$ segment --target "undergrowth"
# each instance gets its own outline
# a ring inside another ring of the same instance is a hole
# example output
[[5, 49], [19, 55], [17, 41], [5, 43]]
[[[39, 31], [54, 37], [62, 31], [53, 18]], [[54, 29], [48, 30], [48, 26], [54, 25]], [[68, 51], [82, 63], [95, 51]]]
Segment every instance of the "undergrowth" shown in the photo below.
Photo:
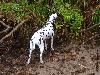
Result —
[[22, 20], [23, 17], [29, 16], [30, 13], [34, 12], [42, 16], [47, 16], [45, 15], [49, 14], [49, 9], [45, 6], [35, 3], [36, 4], [30, 4], [25, 0], [20, 1], [19, 3], [13, 2], [6, 3], [4, 2], [0, 3], [0, 11], [2, 11], [7, 14], [7, 13], [12, 12], [16, 14], [16, 17], [15, 17], [18, 22]]

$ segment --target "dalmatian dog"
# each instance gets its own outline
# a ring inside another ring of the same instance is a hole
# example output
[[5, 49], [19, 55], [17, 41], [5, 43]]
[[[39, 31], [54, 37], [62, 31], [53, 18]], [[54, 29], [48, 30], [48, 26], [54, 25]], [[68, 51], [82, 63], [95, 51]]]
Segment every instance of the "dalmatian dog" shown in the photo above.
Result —
[[53, 45], [53, 39], [54, 33], [53, 22], [54, 24], [56, 17], [57, 19], [57, 13], [53, 14], [49, 17], [49, 18], [45, 26], [37, 31], [37, 33], [36, 31], [32, 37], [31, 36], [30, 45], [29, 58], [27, 62], [27, 64], [29, 64], [31, 59], [32, 51], [35, 49], [35, 45], [39, 45], [38, 46], [40, 50], [40, 63], [43, 63], [42, 56], [44, 49], [48, 50], [47, 49], [47, 45], [46, 41], [47, 39], [51, 39], [51, 49], [54, 50]]

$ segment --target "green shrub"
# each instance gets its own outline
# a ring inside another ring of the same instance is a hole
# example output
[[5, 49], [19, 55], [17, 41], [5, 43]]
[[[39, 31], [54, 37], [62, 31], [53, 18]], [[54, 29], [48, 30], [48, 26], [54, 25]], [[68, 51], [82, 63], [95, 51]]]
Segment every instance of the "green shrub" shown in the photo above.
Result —
[[[81, 16], [81, 11], [77, 8], [76, 7], [72, 7], [71, 5], [67, 3], [63, 3], [63, 1], [58, 0], [54, 0], [56, 1], [54, 2], [56, 7], [56, 10], [62, 15], [63, 15], [64, 20], [64, 24], [68, 25], [70, 28], [71, 32], [73, 32], [77, 33], [80, 29], [82, 24], [83, 18], [82, 14]], [[58, 27], [61, 26], [63, 25], [59, 25]], [[58, 3], [58, 1], [59, 1], [59, 2]], [[67, 27], [67, 26], [66, 25], [66, 27]]]
[[[29, 15], [30, 11], [33, 12], [37, 13], [38, 14], [43, 16], [41, 17], [45, 17], [47, 16], [54, 11], [58, 12], [59, 14], [63, 15], [64, 20], [64, 24], [66, 24], [66, 27], [68, 27], [69, 25], [71, 32], [75, 32], [75, 33], [79, 31], [81, 27], [83, 19], [82, 14], [81, 16], [81, 11], [77, 8], [72, 6], [69, 4], [65, 2], [62, 1], [64, 0], [54, 0], [54, 2], [52, 8], [48, 8], [48, 4], [47, 0], [38, 0], [33, 3], [35, 4], [28, 4], [27, 0], [20, 0], [20, 2], [18, 3], [15, 2], [11, 3], [4, 3], [0, 4], [0, 10], [5, 12], [6, 13], [10, 12], [8, 11], [12, 12], [11, 11], [16, 13], [16, 20], [19, 21], [24, 17]], [[60, 26], [59, 23], [57, 23], [56, 26], [56, 28], [61, 28], [63, 25], [61, 24]]]
[[18, 3], [15, 2], [11, 3], [4, 3], [0, 4], [0, 10], [6, 13], [8, 13], [12, 11], [13, 12], [15, 12], [16, 16], [16, 20], [19, 21], [24, 17], [29, 15], [30, 12], [34, 12], [38, 14], [44, 16], [42, 17], [49, 15], [50, 10], [48, 9], [47, 5], [43, 5], [44, 1], [38, 1], [37, 3], [37, 1], [33, 4], [28, 4], [27, 0], [22, 0]]
[[99, 24], [100, 22], [100, 18], [99, 13], [100, 15], [100, 9], [96, 9], [94, 13], [96, 14], [93, 15], [93, 19], [94, 23]]

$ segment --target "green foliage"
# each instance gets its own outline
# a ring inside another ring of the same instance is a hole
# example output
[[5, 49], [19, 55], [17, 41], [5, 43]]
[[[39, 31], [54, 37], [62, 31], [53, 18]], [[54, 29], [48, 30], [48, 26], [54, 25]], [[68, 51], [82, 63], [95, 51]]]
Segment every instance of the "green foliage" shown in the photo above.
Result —
[[49, 9], [47, 7], [43, 6], [34, 6], [33, 11], [34, 9], [34, 12], [38, 13], [40, 15], [47, 16], [49, 13]]
[[24, 10], [28, 8], [29, 9], [27, 5], [26, 6], [26, 2], [25, 4], [19, 3], [20, 4], [14, 3], [3, 3], [1, 4], [0, 5], [0, 10], [6, 13], [13, 12], [17, 13], [16, 14], [16, 20], [19, 21], [20, 21], [22, 17], [24, 17], [28, 15], [28, 11], [26, 11]]
[[100, 13], [100, 9], [96, 9], [95, 12], [95, 16], [94, 14], [93, 19], [94, 23], [99, 24], [100, 22], [100, 16], [98, 16]]
[[43, 6], [44, 2], [47, 2], [43, 0], [39, 1], [41, 0], [36, 1], [34, 4], [28, 4], [27, 0], [20, 0], [20, 2], [18, 3], [15, 2], [11, 3], [4, 3], [0, 4], [0, 10], [6, 13], [12, 12], [11, 11], [16, 13], [16, 20], [19, 21], [24, 17], [29, 15], [30, 11], [33, 12], [37, 13], [38, 14], [43, 16], [47, 16], [49, 13], [50, 12], [47, 6], [48, 5], [44, 5]]
[[[72, 7], [71, 5], [67, 3], [62, 3], [64, 2], [60, 0], [56, 0], [55, 3], [56, 8], [60, 14], [62, 14], [64, 18], [64, 24], [68, 25], [65, 27], [68, 27], [69, 25], [71, 32], [73, 32], [77, 33], [80, 29], [82, 24], [83, 18], [82, 14], [81, 16], [81, 11], [77, 8], [76, 7]], [[58, 25], [60, 26], [62, 26], [63, 25]], [[59, 28], [58, 26], [56, 27]], [[59, 1], [59, 2], [58, 3], [58, 1]], [[61, 28], [62, 27], [60, 27], [60, 28]]]
[[[24, 17], [29, 15], [30, 12], [34, 12], [38, 14], [46, 17], [47, 16], [54, 11], [58, 12], [59, 14], [63, 15], [64, 21], [64, 25], [65, 23], [67, 28], [69, 25], [71, 32], [78, 32], [80, 30], [81, 26], [81, 24], [83, 20], [81, 13], [81, 12], [78, 8], [71, 6], [71, 4], [68, 4], [69, 3], [70, 3], [68, 0], [68, 2], [65, 0], [66, 1], [62, 0], [54, 0], [54, 2], [52, 8], [49, 8], [48, 5], [48, 1], [46, 0], [38, 0], [36, 1], [32, 4], [28, 4], [27, 0], [20, 0], [20, 2], [18, 3], [15, 2], [11, 3], [4, 3], [0, 4], [0, 10], [5, 12], [6, 13], [12, 12], [11, 11], [16, 13], [16, 20], [19, 21]], [[63, 25], [62, 25], [58, 23], [55, 25], [57, 26], [55, 27], [60, 29]]]

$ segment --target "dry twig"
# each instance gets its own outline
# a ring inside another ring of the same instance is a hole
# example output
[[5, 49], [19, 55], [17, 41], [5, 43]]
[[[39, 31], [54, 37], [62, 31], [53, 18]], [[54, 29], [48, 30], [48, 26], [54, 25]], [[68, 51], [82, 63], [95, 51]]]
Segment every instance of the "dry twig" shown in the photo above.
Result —
[[10, 32], [0, 40], [0, 43], [2, 43], [4, 39], [5, 39], [11, 35], [11, 33], [12, 35], [14, 31], [15, 31], [22, 25], [29, 20], [27, 19], [25, 20], [24, 20], [20, 23]]
[[8, 25], [7, 25], [2, 21], [0, 21], [1, 24], [6, 27], [6, 29], [0, 32], [0, 34], [8, 31], [11, 27]]
[[97, 34], [95, 35], [90, 38], [85, 40], [84, 44], [93, 39], [99, 36], [100, 34]]
[[90, 30], [97, 26], [100, 26], [100, 24], [96, 24], [86, 29], [81, 30], [80, 33]]

